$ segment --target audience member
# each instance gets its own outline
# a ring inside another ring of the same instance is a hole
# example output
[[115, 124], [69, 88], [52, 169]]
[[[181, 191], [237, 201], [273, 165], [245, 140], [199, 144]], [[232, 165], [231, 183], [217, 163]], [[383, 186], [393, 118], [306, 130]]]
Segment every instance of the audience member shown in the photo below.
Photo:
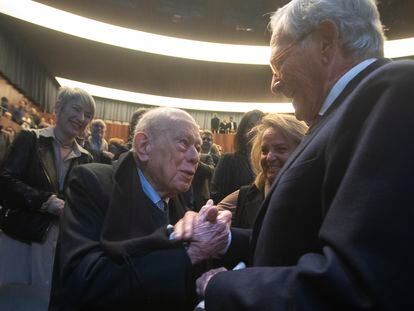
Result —
[[6, 111], [5, 113], [4, 111], [4, 117], [9, 120], [12, 120], [12, 114], [10, 112]]
[[242, 186], [252, 183], [254, 179], [254, 174], [251, 167], [249, 158], [250, 148], [248, 133], [261, 119], [264, 115], [264, 113], [258, 110], [246, 112], [241, 120], [239, 128], [236, 134], [234, 143], [235, 149], [235, 153], [227, 153], [222, 155], [216, 167], [213, 177], [211, 188], [211, 196], [214, 202], [220, 202], [224, 197], [238, 189]]
[[23, 121], [22, 119], [24, 116], [26, 112], [25, 108], [26, 106], [26, 102], [23, 100], [19, 102], [18, 106], [14, 107], [12, 114], [12, 120], [16, 123], [20, 125], [22, 125]]
[[[175, 224], [186, 211], [179, 194], [188, 190], [199, 162], [200, 139], [198, 126], [188, 113], [174, 108], [156, 108], [145, 113], [136, 127], [132, 151], [123, 154], [114, 166], [104, 165], [95, 163], [77, 167], [70, 178], [67, 194], [68, 198], [61, 230], [52, 294], [51, 310], [193, 310], [195, 295], [192, 267], [211, 255], [203, 252], [207, 244], [214, 249], [222, 249], [227, 242], [231, 212], [217, 214], [217, 209], [209, 202], [195, 219], [193, 235], [196, 240], [187, 246], [169, 239], [168, 224]], [[193, 216], [192, 211], [185, 216]], [[198, 235], [201, 230], [205, 235]]]
[[1, 96], [1, 114], [2, 116], [5, 112], [9, 112], [9, 102], [7, 97], [3, 96], [2, 98]]
[[108, 151], [112, 153], [114, 155], [113, 160], [113, 161], [118, 160], [119, 156], [123, 153], [128, 151], [128, 149], [126, 146], [125, 141], [120, 138], [111, 138], [108, 143]]
[[218, 133], [219, 126], [220, 122], [220, 120], [217, 116], [217, 113], [214, 113], [213, 118], [211, 120], [211, 132], [214, 133]]
[[287, 159], [301, 141], [306, 132], [307, 128], [306, 124], [289, 115], [275, 114], [269, 114], [264, 116], [261, 122], [252, 130], [255, 134], [252, 141], [251, 158], [251, 164], [256, 176], [254, 183], [250, 185], [243, 186], [223, 199], [218, 205], [219, 208], [223, 208], [232, 211], [232, 226], [243, 228], [252, 228], [258, 211], [265, 197], [269, 192], [271, 186]]
[[[412, 287], [414, 253], [412, 249], [414, 214], [411, 178], [414, 174], [414, 145], [410, 143], [414, 126], [414, 63], [408, 60], [392, 62], [383, 58], [384, 34], [375, 0], [292, 0], [271, 17], [271, 66], [273, 73], [272, 90], [292, 98], [296, 117], [311, 124], [312, 128], [279, 173], [257, 217], [252, 235], [242, 234], [243, 229], [233, 230], [227, 259], [247, 260], [250, 254], [253, 268], [224, 272], [222, 268], [203, 275], [198, 281], [199, 294], [205, 294], [206, 310], [229, 310], [413, 310]], [[180, 238], [184, 235], [177, 228], [175, 235]], [[187, 222], [179, 227], [182, 231], [190, 221], [187, 217]]]
[[90, 130], [91, 128], [91, 134], [88, 139], [84, 143], [84, 148], [88, 150], [93, 156], [94, 162], [106, 164], [111, 164], [114, 155], [108, 151], [108, 144], [104, 137], [106, 132], [106, 125], [104, 121], [100, 119], [96, 119], [91, 122]]
[[201, 154], [206, 154], [211, 156], [213, 160], [214, 164], [214, 168], [216, 166], [220, 158], [220, 153], [219, 155], [218, 151], [214, 151], [212, 150], [213, 144], [213, 136], [212, 132], [208, 130], [205, 130], [201, 132], [202, 145], [201, 146]]
[[128, 139], [127, 144], [126, 144], [128, 149], [131, 149], [133, 144], [133, 140], [135, 131], [135, 128], [138, 122], [147, 111], [149, 111], [149, 109], [147, 108], [138, 108], [133, 114], [131, 118], [130, 123], [128, 129]]
[[36, 301], [38, 305], [42, 305], [41, 310], [47, 310], [51, 283], [55, 249], [58, 233], [59, 218], [64, 210], [66, 179], [72, 169], [78, 165], [92, 161], [91, 155], [76, 143], [75, 137], [86, 128], [93, 117], [95, 109], [94, 99], [82, 89], [60, 88], [55, 108], [57, 119], [56, 126], [38, 130], [23, 130], [18, 134], [10, 147], [3, 164], [0, 174], [1, 202], [0, 219], [2, 234], [0, 231], [0, 287], [4, 289], [11, 286], [22, 299], [15, 301], [16, 309], [27, 310], [33, 310], [31, 305], [25, 305], [25, 301]]

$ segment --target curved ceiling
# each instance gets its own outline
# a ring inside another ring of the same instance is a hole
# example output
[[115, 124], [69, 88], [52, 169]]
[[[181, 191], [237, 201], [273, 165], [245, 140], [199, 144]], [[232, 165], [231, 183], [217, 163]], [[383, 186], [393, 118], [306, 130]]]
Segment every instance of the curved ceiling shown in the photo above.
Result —
[[[66, 35], [0, 14], [0, 26], [10, 33], [33, 53], [52, 75], [89, 83], [128, 91], [191, 99], [255, 102], [264, 102], [287, 101], [283, 98], [275, 97], [269, 90], [271, 75], [268, 66], [205, 62], [164, 56], [130, 50]], [[37, 2], [80, 15], [116, 25], [149, 32], [196, 40], [237, 44], [268, 45], [269, 34], [265, 31], [268, 17], [264, 15], [289, 1], [270, 0], [127, 0], [38, 0]], [[406, 0], [393, 1], [389, 0], [381, 3], [382, 19], [387, 29], [388, 39], [395, 39], [414, 36], [414, 1]]]

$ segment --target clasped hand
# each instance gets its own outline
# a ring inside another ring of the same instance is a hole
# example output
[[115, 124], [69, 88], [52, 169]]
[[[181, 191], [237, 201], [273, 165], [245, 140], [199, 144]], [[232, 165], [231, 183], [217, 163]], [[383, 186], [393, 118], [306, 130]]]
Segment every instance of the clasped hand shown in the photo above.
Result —
[[174, 227], [174, 231], [175, 239], [189, 242], [187, 249], [187, 252], [193, 265], [209, 258], [214, 258], [224, 254], [228, 246], [231, 220], [231, 212], [227, 211], [219, 211], [216, 206], [213, 205], [213, 201], [209, 200], [201, 209], [199, 213], [191, 212], [187, 212], [184, 216]]

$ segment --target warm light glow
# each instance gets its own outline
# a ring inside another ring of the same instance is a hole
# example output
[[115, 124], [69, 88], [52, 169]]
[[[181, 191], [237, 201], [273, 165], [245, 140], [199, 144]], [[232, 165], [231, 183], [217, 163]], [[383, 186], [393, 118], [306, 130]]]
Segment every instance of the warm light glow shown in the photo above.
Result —
[[[0, 12], [31, 23], [65, 33], [86, 39], [130, 49], [169, 56], [206, 61], [232, 63], [268, 65], [269, 53], [269, 47], [265, 46], [234, 45], [197, 41], [157, 35], [121, 27], [97, 21], [60, 10], [30, 0], [0, 0]], [[385, 45], [385, 56], [394, 58], [414, 55], [414, 38], [406, 38], [408, 39], [387, 41]]]
[[211, 101], [206, 100], [188, 99], [176, 98], [145, 94], [132, 92], [99, 86], [80, 82], [58, 77], [56, 78], [60, 85], [74, 88], [75, 87], [81, 88], [94, 96], [122, 101], [148, 105], [157, 106], [162, 106], [175, 107], [185, 109], [208, 111], [237, 112], [246, 112], [254, 109], [258, 109], [264, 112], [293, 113], [294, 111], [293, 106], [289, 103], [261, 103], [239, 102]]

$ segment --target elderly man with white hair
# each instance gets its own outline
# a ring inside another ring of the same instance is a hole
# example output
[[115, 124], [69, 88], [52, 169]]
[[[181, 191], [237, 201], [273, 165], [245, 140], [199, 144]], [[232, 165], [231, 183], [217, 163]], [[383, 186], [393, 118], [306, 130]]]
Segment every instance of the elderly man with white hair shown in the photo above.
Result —
[[212, 270], [198, 280], [198, 291], [204, 295], [207, 311], [227, 310], [414, 310], [414, 301], [412, 297], [414, 250], [414, 200], [412, 179], [414, 175], [414, 145], [411, 140], [414, 129], [414, 61], [391, 61], [383, 58], [383, 32], [375, 0], [292, 0], [271, 17], [271, 68], [273, 73], [272, 90], [292, 99], [297, 119], [306, 121], [312, 127], [304, 139], [286, 162], [274, 182], [259, 212], [251, 235], [233, 231], [231, 244], [226, 255], [230, 259], [246, 261], [251, 267], [236, 271]]
[[[67, 200], [58, 247], [50, 310], [192, 310], [195, 302], [194, 267], [212, 255], [203, 251], [213, 239], [217, 249], [222, 249], [227, 243], [231, 214], [220, 212], [209, 204], [203, 208], [194, 223], [194, 241], [187, 245], [173, 240], [172, 226], [188, 211], [179, 194], [189, 189], [198, 164], [201, 141], [197, 124], [187, 112], [173, 108], [156, 108], [147, 112], [137, 124], [133, 142], [133, 151], [123, 154], [114, 166], [95, 163], [76, 168], [68, 183]], [[202, 225], [206, 228], [209, 233], [197, 235]]]

